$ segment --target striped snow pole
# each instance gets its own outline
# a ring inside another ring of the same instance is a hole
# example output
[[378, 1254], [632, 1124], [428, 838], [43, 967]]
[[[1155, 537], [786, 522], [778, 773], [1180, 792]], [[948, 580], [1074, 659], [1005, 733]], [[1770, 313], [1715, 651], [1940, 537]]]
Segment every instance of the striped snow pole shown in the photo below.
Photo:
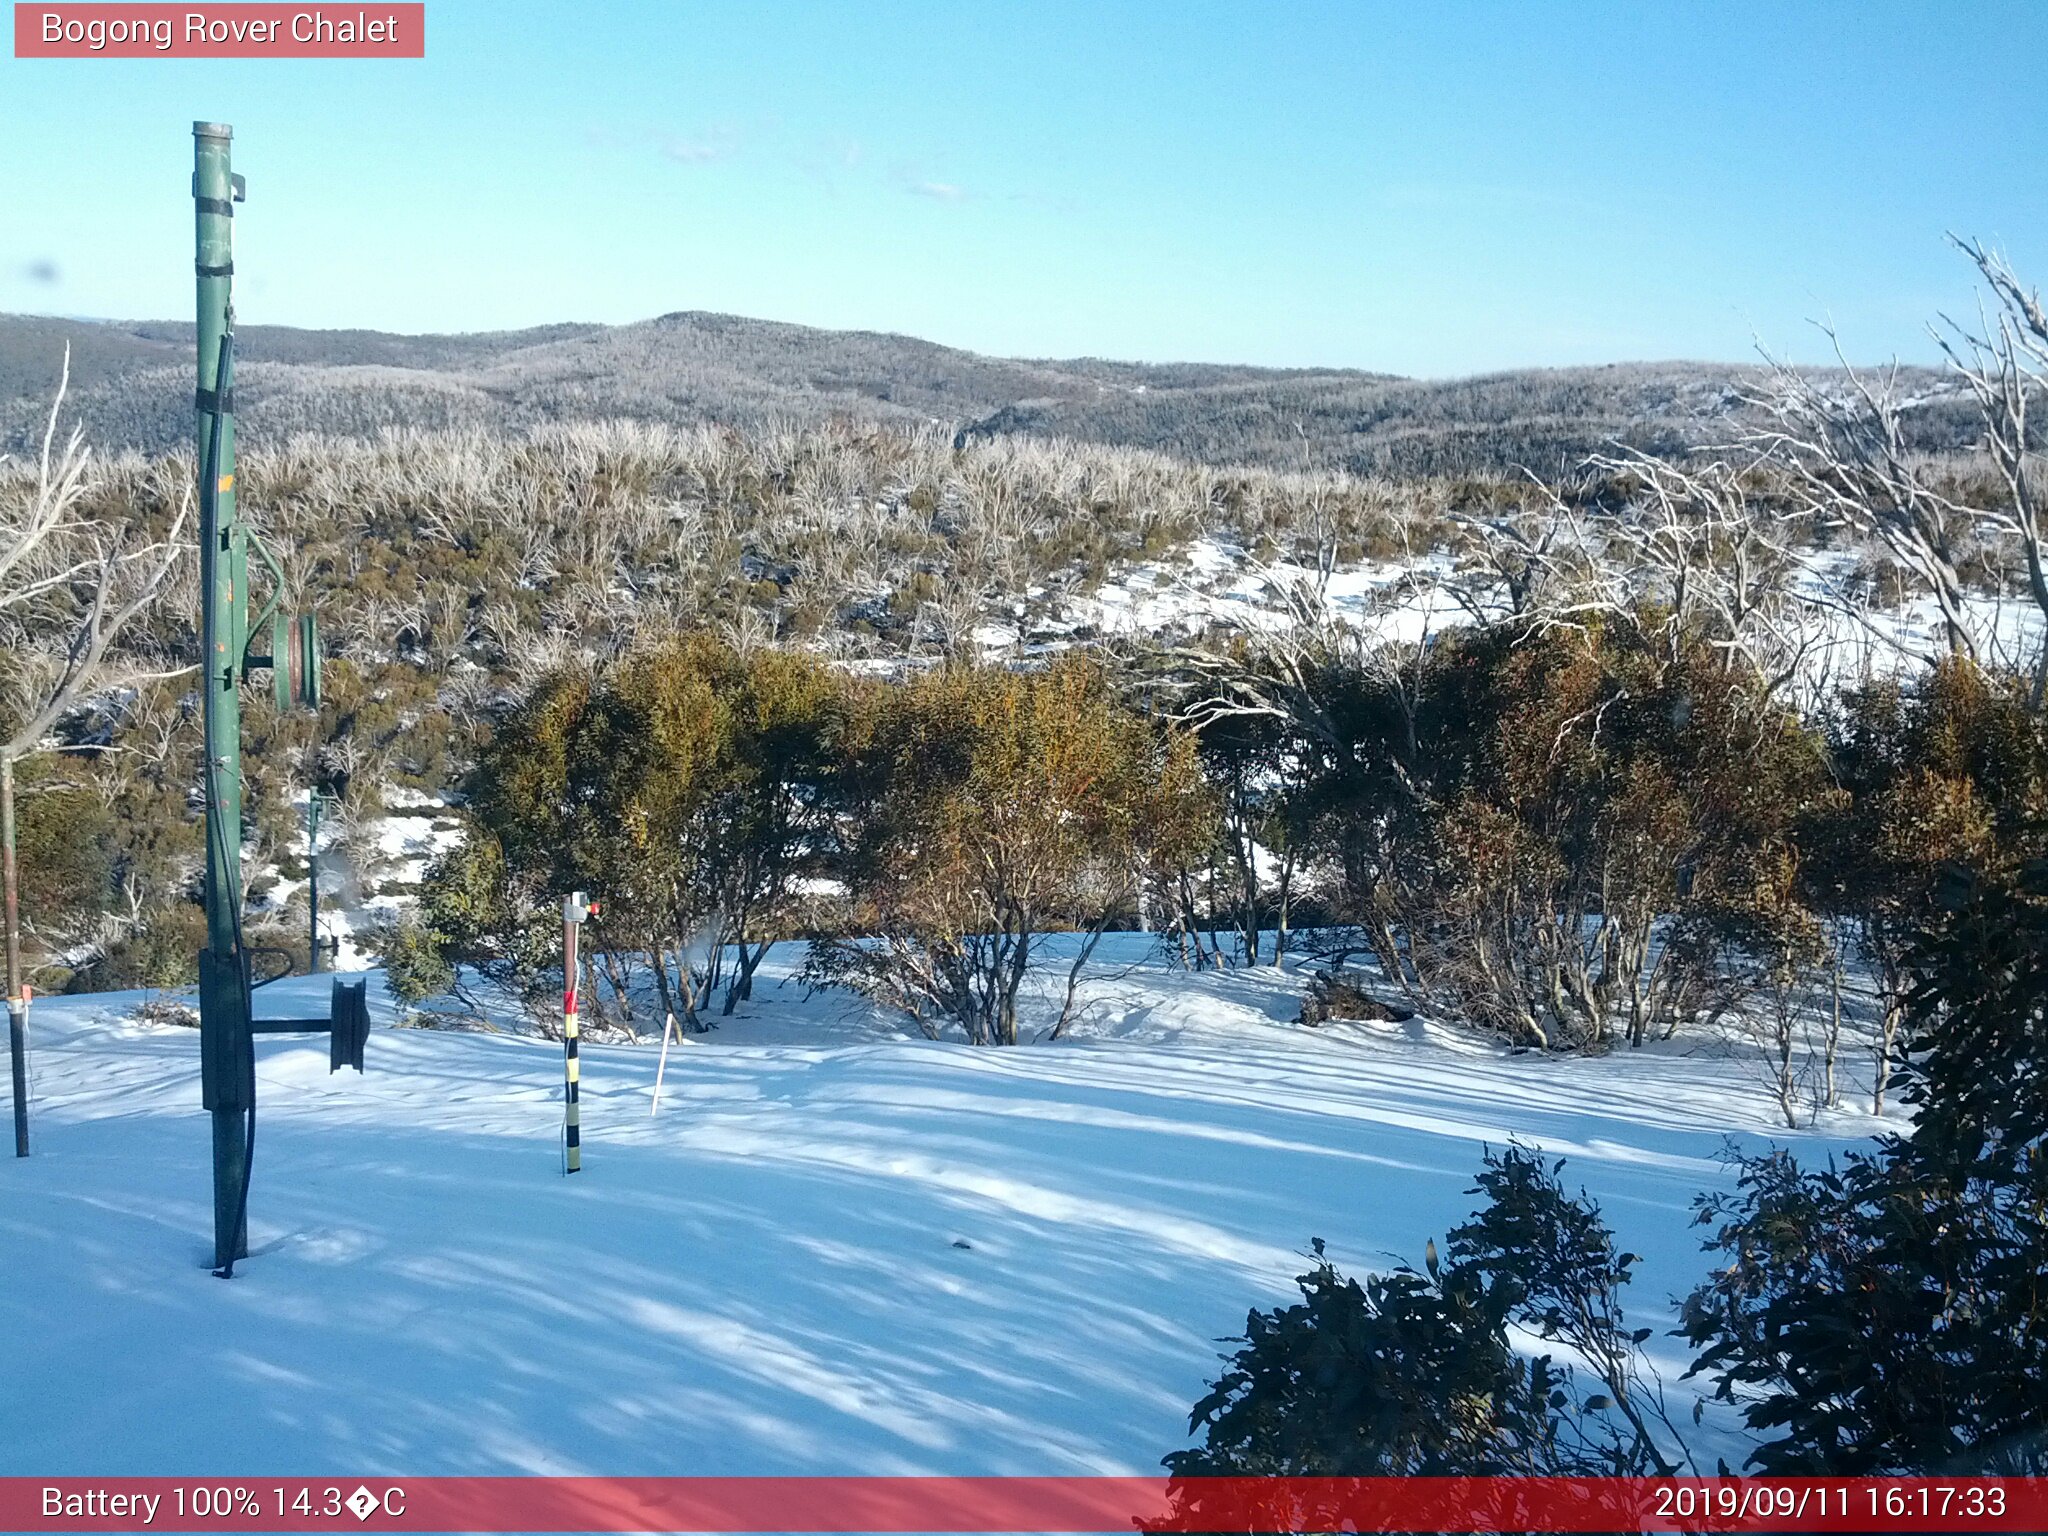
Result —
[[598, 908], [580, 890], [564, 898], [564, 1016], [565, 1080], [565, 1121], [564, 1128], [565, 1174], [577, 1173], [581, 1167], [578, 983], [579, 972], [578, 945], [579, 928]]

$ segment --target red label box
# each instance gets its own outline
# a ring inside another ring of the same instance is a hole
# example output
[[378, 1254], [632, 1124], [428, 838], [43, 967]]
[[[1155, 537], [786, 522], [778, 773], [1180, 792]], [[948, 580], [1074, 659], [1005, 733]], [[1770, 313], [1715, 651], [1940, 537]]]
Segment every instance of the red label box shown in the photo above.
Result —
[[425, 50], [425, 3], [286, 4], [268, 3], [194, 4], [22, 3], [14, 5], [14, 51], [16, 58], [423, 58]]
[[0, 1477], [0, 1530], [51, 1532], [369, 1532], [838, 1533], [843, 1536], [928, 1532], [1181, 1536], [1202, 1532], [1598, 1532], [1744, 1533], [2041, 1532], [2048, 1529], [2048, 1478], [1714, 1479], [1215, 1477], [846, 1477], [517, 1477], [148, 1479]]

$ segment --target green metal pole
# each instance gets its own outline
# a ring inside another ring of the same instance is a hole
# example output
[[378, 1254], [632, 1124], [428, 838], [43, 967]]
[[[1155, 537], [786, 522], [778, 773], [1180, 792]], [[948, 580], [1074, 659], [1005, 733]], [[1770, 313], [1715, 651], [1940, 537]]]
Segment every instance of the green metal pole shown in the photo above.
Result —
[[0, 751], [0, 891], [4, 891], [5, 979], [9, 1020], [9, 1047], [16, 1157], [26, 1158], [30, 1154], [27, 1097], [27, 1005], [23, 990], [18, 921], [18, 879], [14, 806], [14, 761], [12, 756]]
[[223, 343], [231, 331], [233, 180], [230, 164], [231, 129], [224, 124], [194, 123], [197, 320], [197, 433], [202, 514], [200, 631], [204, 654], [204, 712], [207, 843], [205, 894], [207, 941], [199, 965], [203, 1101], [212, 1118], [216, 1269], [247, 1254], [246, 1222], [243, 1201], [249, 1151], [245, 1118], [254, 1094], [253, 1051], [240, 930], [241, 777], [239, 702], [247, 624], [246, 540], [236, 515], [231, 343], [223, 369]]

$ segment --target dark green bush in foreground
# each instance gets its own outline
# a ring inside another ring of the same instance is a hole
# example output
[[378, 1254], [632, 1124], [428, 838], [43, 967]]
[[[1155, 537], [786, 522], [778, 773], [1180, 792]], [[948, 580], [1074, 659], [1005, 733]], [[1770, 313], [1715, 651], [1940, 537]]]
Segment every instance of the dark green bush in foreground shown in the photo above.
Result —
[[[1945, 892], [1946, 917], [1912, 944], [1901, 1079], [1916, 1125], [1822, 1170], [1805, 1170], [1783, 1150], [1742, 1160], [1735, 1193], [1701, 1197], [1700, 1216], [1724, 1261], [1685, 1303], [1681, 1333], [1699, 1352], [1690, 1374], [1705, 1374], [1759, 1436], [1748, 1466], [1763, 1475], [2038, 1474], [2048, 1467], [2048, 862], [2033, 862], [2004, 884], [1958, 874]], [[1337, 1274], [1319, 1243], [1298, 1304], [1250, 1315], [1238, 1352], [1189, 1420], [1205, 1443], [1165, 1458], [1176, 1477], [1671, 1473], [1690, 1461], [1639, 1353], [1649, 1329], [1628, 1330], [1617, 1300], [1631, 1265], [1588, 1200], [1565, 1196], [1552, 1166], [1517, 1148], [1488, 1158], [1477, 1189], [1488, 1203], [1448, 1239], [1448, 1261], [1354, 1281]], [[1571, 1351], [1579, 1371], [1513, 1349], [1511, 1323]]]

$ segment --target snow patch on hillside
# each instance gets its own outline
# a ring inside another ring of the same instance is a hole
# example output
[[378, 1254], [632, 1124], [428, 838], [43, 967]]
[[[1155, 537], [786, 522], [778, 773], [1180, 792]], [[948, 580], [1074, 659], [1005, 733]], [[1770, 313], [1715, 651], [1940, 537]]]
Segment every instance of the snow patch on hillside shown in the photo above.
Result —
[[[1283, 592], [1312, 588], [1319, 576], [1312, 568], [1290, 561], [1258, 562], [1240, 545], [1202, 537], [1168, 560], [1141, 563], [1067, 606], [1071, 620], [1108, 636], [1189, 636], [1219, 623], [1253, 630], [1282, 628], [1294, 621]], [[1435, 550], [1410, 562], [1369, 560], [1333, 569], [1323, 581], [1323, 597], [1330, 615], [1388, 639], [1411, 644], [1446, 627], [1469, 622], [1469, 614], [1436, 585], [1452, 572], [1451, 556]]]
[[[435, 859], [459, 845], [464, 832], [451, 795], [430, 795], [396, 785], [383, 790], [384, 809], [353, 825], [331, 812], [323, 816], [315, 846], [319, 862], [321, 938], [338, 943], [332, 964], [342, 970], [364, 969], [376, 962], [376, 936], [410, 908], [417, 889]], [[276, 915], [298, 902], [301, 929], [309, 878], [303, 873], [294, 878], [273, 864], [248, 869], [249, 888], [262, 893], [254, 909]], [[291, 796], [303, 825], [307, 812], [308, 791], [300, 789]]]
[[[1410, 645], [1476, 622], [1475, 605], [1490, 618], [1507, 616], [1499, 595], [1473, 589], [1454, 597], [1451, 588], [1470, 585], [1450, 552], [1438, 548], [1408, 561], [1369, 560], [1332, 569], [1326, 577], [1295, 561], [1258, 562], [1241, 545], [1204, 537], [1164, 560], [1137, 564], [1066, 606], [1060, 625], [1040, 624], [1034, 635], [1044, 648], [1058, 649], [1078, 629], [1118, 637], [1189, 638], [1217, 625], [1254, 633], [1283, 631], [1300, 621], [1285, 593], [1312, 591], [1320, 578], [1326, 615], [1377, 639]], [[1911, 670], [1947, 652], [1945, 631], [1938, 604], [1927, 594], [1888, 607], [1855, 590], [1856, 554], [1839, 549], [1807, 551], [1792, 590], [1802, 599], [1796, 632], [1807, 640], [1796, 678], [1799, 701], [1810, 706], [1846, 683]], [[2044, 635], [2041, 614], [2022, 589], [2001, 595], [1972, 589], [1963, 595], [1962, 617], [1986, 661], [2030, 668]]]

